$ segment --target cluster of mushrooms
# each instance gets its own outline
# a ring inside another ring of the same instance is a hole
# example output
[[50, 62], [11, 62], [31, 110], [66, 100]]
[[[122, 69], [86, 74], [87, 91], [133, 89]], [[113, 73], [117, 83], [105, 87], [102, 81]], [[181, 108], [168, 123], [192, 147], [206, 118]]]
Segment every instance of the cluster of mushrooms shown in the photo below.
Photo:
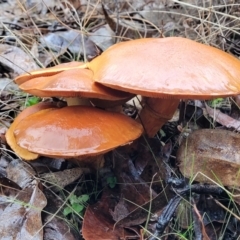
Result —
[[[159, 130], [165, 122], [171, 119], [178, 106], [180, 99], [212, 99], [218, 97], [225, 97], [240, 94], [240, 61], [235, 57], [216, 48], [205, 45], [180, 37], [164, 38], [140, 39], [116, 44], [108, 49], [101, 55], [87, 63], [74, 62], [59, 65], [55, 67], [35, 71], [19, 76], [15, 81], [23, 91], [41, 97], [65, 97], [69, 105], [61, 108], [52, 103], [40, 103], [26, 109], [17, 116], [6, 134], [7, 142], [17, 155], [26, 160], [34, 160], [40, 155], [51, 157], [61, 157], [68, 158], [93, 156], [105, 153], [115, 148], [129, 143], [141, 136], [143, 132], [152, 138]], [[114, 112], [98, 109], [118, 106], [132, 98], [136, 93], [145, 97], [144, 106], [136, 121], [118, 112]]]

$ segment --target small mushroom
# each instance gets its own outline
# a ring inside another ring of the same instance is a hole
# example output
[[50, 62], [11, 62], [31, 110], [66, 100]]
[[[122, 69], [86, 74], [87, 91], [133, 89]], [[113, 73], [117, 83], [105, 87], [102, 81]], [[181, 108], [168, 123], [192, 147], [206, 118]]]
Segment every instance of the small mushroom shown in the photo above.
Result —
[[188, 39], [177, 37], [170, 37], [159, 39], [140, 39], [116, 44], [111, 47], [83, 67], [88, 68], [94, 72], [93, 79], [98, 82], [111, 88], [142, 95], [147, 97], [145, 106], [140, 114], [140, 118], [148, 135], [152, 138], [166, 121], [172, 117], [179, 103], [179, 99], [187, 99], [191, 98], [198, 99], [210, 99], [218, 97], [225, 97], [240, 94], [240, 62], [237, 58], [214, 47], [211, 47]]
[[142, 126], [134, 120], [122, 114], [118, 113], [109, 112], [92, 107], [84, 106], [70, 106], [59, 109], [52, 108], [46, 109], [30, 115], [21, 120], [14, 128], [14, 134], [17, 144], [22, 148], [40, 155], [51, 157], [62, 157], [66, 158], [94, 156], [105, 153], [119, 146], [128, 144], [137, 138], [142, 134], [143, 130]]
[[44, 77], [51, 76], [64, 71], [67, 70], [81, 67], [82, 65], [83, 67], [83, 63], [79, 62], [71, 62], [67, 63], [64, 63], [57, 65], [53, 67], [48, 68], [44, 68], [37, 70], [29, 72], [30, 73], [23, 74], [15, 78], [15, 82], [19, 85], [31, 79], [39, 77]]
[[125, 102], [134, 96], [129, 93], [112, 89], [102, 85], [94, 82], [92, 77], [93, 75], [92, 71], [85, 69], [70, 69], [54, 75], [45, 77], [39, 77], [31, 79], [23, 83], [19, 87], [20, 89], [28, 93], [41, 97], [53, 97], [51, 96], [60, 97], [71, 97], [94, 98], [106, 100], [116, 102], [121, 101]]
[[[93, 81], [93, 75], [92, 71], [88, 69], [74, 68], [76, 65], [81, 67], [82, 63], [69, 63], [69, 68], [73, 67], [73, 69], [66, 70], [58, 73], [52, 72], [48, 69], [46, 69], [47, 73], [51, 73], [53, 75], [46, 76], [46, 73], [41, 71], [35, 72], [31, 75], [31, 79], [27, 74], [28, 80], [25, 74], [17, 78], [16, 83], [20, 83], [19, 88], [24, 91], [33, 95], [41, 97], [65, 97], [69, 105], [90, 105], [89, 98], [96, 99], [95, 102], [93, 99], [94, 104], [101, 107], [110, 107], [122, 104], [132, 98], [134, 95], [127, 92], [112, 89], [102, 85]], [[59, 67], [61, 66], [50, 68], [53, 70], [65, 69], [66, 65], [62, 63], [63, 67]], [[21, 81], [23, 77], [24, 81]]]

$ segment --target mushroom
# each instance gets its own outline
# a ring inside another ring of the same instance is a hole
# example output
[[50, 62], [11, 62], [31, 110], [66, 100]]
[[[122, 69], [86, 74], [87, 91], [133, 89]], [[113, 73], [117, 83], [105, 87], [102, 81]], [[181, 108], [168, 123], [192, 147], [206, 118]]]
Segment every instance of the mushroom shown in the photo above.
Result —
[[60, 157], [69, 158], [94, 156], [105, 153], [119, 146], [125, 145], [131, 142], [137, 138], [142, 134], [143, 130], [142, 126], [134, 120], [122, 114], [109, 112], [92, 107], [86, 106], [69, 106], [58, 109], [54, 108], [45, 109], [30, 115], [20, 121], [14, 128], [14, 134], [17, 144], [22, 148], [26, 149], [31, 152], [45, 156], [52, 157]]
[[[225, 97], [239, 94], [240, 90], [240, 83], [239, 79], [240, 73], [240, 61], [233, 56], [218, 49], [188, 39], [177, 37], [171, 37], [158, 39], [148, 38], [135, 40], [116, 44], [108, 49], [102, 54], [94, 59], [89, 63], [65, 67], [61, 67], [54, 69], [55, 72], [73, 68], [81, 68], [91, 70], [93, 74], [93, 80], [106, 86], [114, 89], [126, 91], [135, 94], [139, 94], [146, 97], [144, 107], [140, 114], [140, 119], [148, 136], [153, 137], [166, 121], [172, 117], [179, 103], [179, 99], [187, 99], [191, 98], [200, 99], [211, 99], [217, 97]], [[49, 69], [47, 74], [52, 73]]]
[[145, 106], [140, 114], [140, 118], [149, 137], [153, 137], [166, 121], [172, 117], [179, 103], [179, 99], [187, 99], [191, 98], [198, 99], [210, 99], [218, 97], [225, 97], [239, 94], [240, 90], [240, 62], [237, 58], [214, 47], [208, 46], [188, 39], [177, 37], [171, 37], [159, 39], [141, 39], [115, 44], [90, 62], [82, 66], [91, 70], [95, 81], [112, 88], [146, 96], [146, 101]]
[[83, 63], [74, 61], [75, 62], [64, 63], [57, 65], [53, 67], [48, 68], [44, 68], [37, 70], [29, 72], [30, 73], [23, 74], [15, 78], [15, 82], [19, 85], [31, 79], [39, 77], [44, 77], [51, 76], [64, 71], [67, 70], [71, 69], [78, 68], [83, 65]]
[[[65, 97], [69, 105], [90, 105], [89, 98], [97, 99], [98, 100], [93, 100], [95, 105], [102, 107], [110, 107], [115, 106], [127, 101], [133, 97], [133, 94], [113, 89], [94, 82], [92, 78], [93, 74], [91, 70], [87, 69], [74, 68], [76, 65], [81, 67], [82, 63], [70, 63], [68, 67], [73, 67], [73, 69], [66, 70], [59, 73], [52, 72], [48, 69], [48, 74], [50, 73], [53, 75], [46, 76], [46, 73], [42, 72], [43, 71], [34, 72], [31, 76], [31, 79], [27, 74], [28, 80], [25, 74], [17, 78], [16, 81], [19, 85], [20, 82], [19, 88], [24, 91], [33, 95], [41, 97]], [[61, 66], [50, 68], [54, 70], [58, 69], [62, 69], [66, 67], [66, 64], [62, 64], [64, 67], [59, 67]], [[40, 77], [40, 72], [44, 75]]]
[[7, 131], [5, 136], [8, 144], [11, 148], [17, 155], [23, 159], [28, 160], [33, 160], [37, 158], [38, 158], [38, 154], [34, 153], [31, 152], [26, 149], [19, 146], [16, 142], [16, 140], [14, 134], [15, 129], [19, 122], [20, 122], [25, 118], [41, 110], [45, 110], [44, 109], [57, 107], [55, 103], [46, 102], [42, 102], [30, 107], [29, 107], [24, 110], [15, 118], [13, 123], [11, 125]]

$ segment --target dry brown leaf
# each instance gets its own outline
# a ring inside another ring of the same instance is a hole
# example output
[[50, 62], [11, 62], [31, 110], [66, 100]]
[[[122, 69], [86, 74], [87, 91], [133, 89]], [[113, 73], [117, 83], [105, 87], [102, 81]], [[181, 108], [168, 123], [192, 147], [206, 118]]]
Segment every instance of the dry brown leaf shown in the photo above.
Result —
[[28, 240], [42, 240], [43, 236], [41, 216], [41, 211], [46, 205], [46, 199], [43, 193], [38, 187], [38, 183], [35, 179], [29, 186], [20, 191], [14, 198], [10, 197], [1, 198], [1, 204], [7, 202], [8, 204], [3, 210], [0, 214], [0, 230], [2, 239]]
[[90, 60], [99, 55], [100, 53], [96, 45], [88, 38], [79, 33], [78, 31], [74, 30], [70, 30], [68, 31], [63, 31], [50, 33], [40, 38], [40, 40], [43, 46], [51, 49], [59, 54], [63, 54], [69, 50], [71, 53], [77, 56], [80, 55], [86, 56], [87, 59]]
[[43, 239], [46, 240], [74, 240], [79, 239], [79, 234], [78, 234], [75, 232], [73, 232], [73, 229], [68, 226], [67, 222], [64, 220], [60, 218], [56, 217], [52, 218], [52, 215], [49, 215], [45, 220], [46, 224], [44, 224], [44, 234]]
[[[8, 178], [22, 188], [22, 190], [20, 190], [15, 187], [16, 190], [10, 194], [6, 194], [6, 190], [2, 192], [5, 195], [1, 195], [0, 201], [2, 206], [0, 214], [0, 230], [2, 239], [28, 240], [42, 240], [43, 236], [43, 230], [41, 217], [41, 213], [42, 209], [46, 206], [47, 202], [45, 196], [39, 188], [39, 182], [35, 180], [33, 175], [34, 173], [30, 166], [21, 161], [17, 160], [12, 160], [6, 167], [6, 171]], [[5, 166], [7, 162], [5, 160]], [[4, 161], [2, 158], [1, 161]], [[12, 194], [15, 192], [15, 195]]]
[[[177, 158], [179, 165], [180, 170], [185, 177], [190, 178], [194, 177], [197, 173], [195, 180], [200, 182], [213, 183], [209, 180], [211, 179], [225, 186], [231, 186], [240, 187], [239, 183], [240, 153], [240, 134], [235, 133], [230, 131], [219, 129], [200, 129], [202, 130], [197, 130], [190, 134], [188, 138], [183, 141], [180, 146], [177, 153]], [[200, 171], [203, 174], [199, 174]]]
[[209, 116], [222, 125], [228, 128], [233, 128], [238, 131], [240, 131], [240, 121], [237, 120], [221, 112], [220, 110], [214, 109], [206, 105], [206, 109]]
[[[16, 183], [5, 177], [0, 177], [0, 195], [6, 197], [14, 197], [21, 189]], [[2, 210], [2, 205], [1, 208]]]
[[8, 165], [6, 169], [7, 175], [7, 177], [16, 183], [23, 189], [27, 187], [34, 179], [35, 172], [30, 165], [20, 160], [16, 159], [14, 160], [12, 160]]
[[16, 76], [39, 68], [36, 64], [32, 57], [21, 49], [17, 47], [8, 45], [6, 44], [0, 44], [0, 63], [8, 67], [14, 74]]
[[116, 225], [115, 227], [115, 223], [110, 213], [109, 214], [109, 209], [113, 208], [116, 202], [114, 198], [110, 197], [112, 195], [112, 191], [106, 190], [105, 190], [100, 201], [93, 205], [89, 205], [85, 213], [84, 218], [82, 229], [82, 233], [85, 240], [91, 240], [95, 239], [102, 240], [113, 240], [126, 239], [125, 236], [128, 235], [134, 236], [134, 234], [130, 234], [129, 231], [120, 226]]
[[[65, 187], [66, 186], [72, 183], [83, 175], [83, 173], [89, 171], [88, 169], [77, 168], [73, 168], [71, 169], [67, 169], [62, 171], [46, 173], [40, 175], [41, 179], [45, 181], [47, 183], [53, 186], [49, 187], [54, 191], [59, 191]], [[68, 176], [67, 178], [65, 177]]]

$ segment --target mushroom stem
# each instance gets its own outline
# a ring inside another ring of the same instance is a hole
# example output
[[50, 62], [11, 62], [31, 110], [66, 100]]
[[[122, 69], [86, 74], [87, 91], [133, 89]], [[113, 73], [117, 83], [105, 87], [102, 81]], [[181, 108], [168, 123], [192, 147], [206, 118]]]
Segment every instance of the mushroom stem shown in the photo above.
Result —
[[177, 108], [179, 103], [179, 99], [169, 99], [149, 98], [145, 98], [145, 105], [140, 113], [140, 114], [139, 118], [143, 125], [145, 130], [145, 132], [149, 137], [153, 137], [166, 122], [171, 119]]
[[91, 106], [90, 100], [87, 98], [73, 97], [69, 97], [64, 99], [66, 100], [68, 106], [83, 105], [87, 106]]

